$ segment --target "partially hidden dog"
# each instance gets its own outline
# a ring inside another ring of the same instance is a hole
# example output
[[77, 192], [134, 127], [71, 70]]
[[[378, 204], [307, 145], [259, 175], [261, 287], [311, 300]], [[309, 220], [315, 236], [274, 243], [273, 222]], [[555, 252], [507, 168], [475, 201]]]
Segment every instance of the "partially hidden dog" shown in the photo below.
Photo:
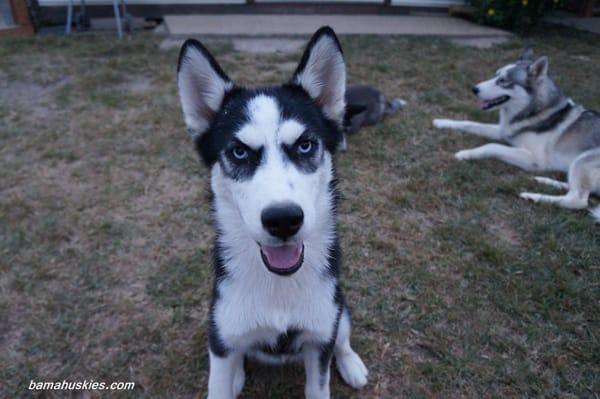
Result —
[[[455, 156], [458, 160], [495, 158], [526, 170], [537, 171], [560, 171], [568, 173], [568, 182], [562, 182], [545, 177], [535, 177], [535, 181], [568, 191], [563, 195], [549, 195], [525, 192], [520, 194], [522, 198], [541, 203], [549, 203], [572, 209], [587, 209], [590, 194], [600, 194], [600, 113], [586, 109], [565, 96], [548, 74], [548, 57], [534, 59], [532, 49], [526, 48], [517, 61], [499, 69], [493, 78], [475, 85], [471, 90], [479, 97], [482, 110], [499, 110], [500, 115], [499, 124], [491, 124], [443, 119], [434, 119], [434, 127], [462, 131], [506, 143], [502, 144], [493, 143], [457, 152]], [[591, 212], [600, 223], [600, 206]]]
[[201, 157], [209, 169], [217, 236], [214, 251], [214, 290], [209, 315], [209, 363], [208, 399], [235, 399], [242, 390], [245, 378], [244, 363], [246, 358], [277, 364], [297, 360], [303, 362], [306, 375], [305, 398], [324, 399], [330, 397], [330, 365], [333, 358], [344, 381], [357, 389], [367, 384], [367, 369], [350, 345], [350, 315], [344, 300], [338, 278], [341, 265], [340, 248], [336, 231], [336, 204], [335, 171], [332, 157], [342, 138], [346, 73], [342, 50], [333, 29], [324, 26], [316, 32], [310, 41], [295, 72], [288, 83], [276, 87], [244, 88], [233, 83], [202, 44], [192, 39], [185, 41], [179, 56], [177, 83], [186, 126]]
[[344, 120], [344, 133], [349, 134], [355, 134], [362, 126], [372, 126], [383, 120], [387, 116], [395, 113], [406, 105], [405, 101], [397, 97], [387, 101], [384, 95], [377, 89], [371, 86], [362, 84], [349, 85], [346, 90], [345, 98], [346, 102], [346, 110]]

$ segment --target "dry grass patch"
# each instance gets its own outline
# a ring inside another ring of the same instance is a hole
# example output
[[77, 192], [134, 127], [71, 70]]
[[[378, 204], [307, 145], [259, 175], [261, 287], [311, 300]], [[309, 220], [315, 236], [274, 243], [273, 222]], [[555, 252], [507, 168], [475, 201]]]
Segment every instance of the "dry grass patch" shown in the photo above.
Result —
[[[138, 33], [118, 43], [101, 36], [2, 41], [0, 51], [0, 213], [0, 397], [37, 396], [25, 390], [30, 380], [63, 380], [136, 381], [136, 390], [113, 396], [187, 398], [205, 394], [207, 376], [206, 327], [212, 277], [210, 267], [213, 233], [207, 193], [207, 174], [191, 148], [184, 129], [175, 86], [176, 50], [159, 51], [159, 38]], [[532, 205], [517, 198], [518, 192], [536, 186], [528, 174], [494, 161], [458, 163], [450, 157], [454, 151], [479, 144], [480, 139], [433, 130], [433, 117], [494, 119], [478, 111], [468, 88], [514, 57], [525, 42], [518, 40], [491, 50], [465, 49], [437, 39], [355, 37], [342, 39], [352, 81], [377, 85], [389, 96], [398, 95], [410, 103], [401, 113], [349, 139], [349, 151], [337, 157], [341, 193], [340, 226], [345, 259], [343, 284], [354, 316], [354, 345], [370, 368], [370, 383], [363, 392], [354, 392], [333, 377], [333, 397], [349, 398], [444, 397], [593, 397], [600, 389], [599, 301], [600, 231], [586, 213]], [[527, 39], [539, 52], [550, 56], [552, 74], [571, 97], [592, 108], [600, 109], [600, 88], [594, 83], [600, 59], [597, 37], [560, 29]], [[235, 52], [229, 42], [210, 43], [230, 76], [246, 84], [272, 84], [287, 79], [300, 54], [255, 55]], [[278, 368], [250, 365], [244, 398], [300, 397], [303, 391], [303, 370], [297, 366]]]

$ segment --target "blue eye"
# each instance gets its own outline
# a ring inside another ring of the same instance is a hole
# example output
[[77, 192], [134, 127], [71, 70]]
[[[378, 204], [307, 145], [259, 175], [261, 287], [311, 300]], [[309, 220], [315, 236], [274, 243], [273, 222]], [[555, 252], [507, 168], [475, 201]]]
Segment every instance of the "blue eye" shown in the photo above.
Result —
[[248, 150], [245, 149], [245, 148], [238, 146], [236, 147], [234, 147], [232, 151], [233, 156], [238, 160], [243, 160], [247, 159], [249, 155]]
[[310, 153], [313, 148], [313, 144], [312, 142], [308, 140], [305, 140], [298, 144], [298, 152], [301, 154], [306, 154]]

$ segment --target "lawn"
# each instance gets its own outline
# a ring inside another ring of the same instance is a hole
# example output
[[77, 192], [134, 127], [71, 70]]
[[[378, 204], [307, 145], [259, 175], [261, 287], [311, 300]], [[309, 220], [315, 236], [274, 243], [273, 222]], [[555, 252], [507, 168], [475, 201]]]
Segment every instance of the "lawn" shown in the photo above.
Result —
[[[369, 83], [408, 101], [407, 109], [349, 139], [349, 151], [336, 157], [342, 198], [339, 215], [342, 247], [344, 251], [343, 285], [354, 317], [353, 345], [370, 369], [370, 384], [361, 392], [351, 390], [333, 373], [333, 398], [597, 397], [600, 390], [600, 228], [587, 213], [537, 205], [518, 199], [519, 191], [550, 190], [531, 181], [532, 175], [496, 161], [460, 162], [451, 157], [455, 151], [484, 143], [482, 139], [432, 128], [433, 117], [495, 119], [479, 110], [469, 87], [516, 57], [526, 42], [550, 58], [550, 73], [574, 100], [600, 111], [599, 37], [565, 30], [548, 31], [492, 49], [461, 48], [439, 39], [409, 38], [342, 37], [351, 82]], [[183, 123], [175, 83], [177, 50], [159, 51], [159, 36], [137, 33], [118, 43], [112, 36], [50, 37], [0, 41], [0, 398], [71, 397], [68, 392], [29, 392], [29, 381], [135, 381], [135, 390], [107, 395], [120, 398], [189, 398], [205, 396], [208, 370], [206, 326], [212, 278], [210, 249], [214, 235], [209, 208], [207, 172], [191, 147]], [[228, 42], [208, 43], [232, 78], [244, 84], [276, 83], [288, 78], [301, 54], [256, 55], [236, 52]], [[247, 383], [242, 398], [302, 398], [304, 374], [300, 366], [274, 368], [247, 363]]]

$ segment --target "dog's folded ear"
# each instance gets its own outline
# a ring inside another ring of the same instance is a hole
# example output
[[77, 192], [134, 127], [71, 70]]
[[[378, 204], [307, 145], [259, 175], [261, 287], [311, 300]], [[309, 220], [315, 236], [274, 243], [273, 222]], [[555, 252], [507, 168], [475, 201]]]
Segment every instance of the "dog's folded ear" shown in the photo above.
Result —
[[179, 55], [177, 81], [179, 93], [184, 115], [184, 119], [189, 132], [194, 140], [198, 138], [207, 131], [216, 113], [221, 106], [225, 95], [234, 85], [205, 47], [195, 39], [188, 39], [183, 45]]
[[345, 105], [346, 69], [341, 46], [333, 30], [329, 27], [321, 27], [313, 36], [309, 42], [301, 60], [292, 78], [291, 83], [302, 87], [321, 108], [326, 116], [341, 126], [343, 122]]
[[525, 47], [522, 51], [518, 59], [520, 61], [533, 61], [534, 59], [534, 52], [532, 47]]
[[549, 62], [547, 56], [543, 56], [539, 58], [528, 67], [528, 74], [532, 77], [537, 79], [546, 76], [548, 71], [548, 66]]

